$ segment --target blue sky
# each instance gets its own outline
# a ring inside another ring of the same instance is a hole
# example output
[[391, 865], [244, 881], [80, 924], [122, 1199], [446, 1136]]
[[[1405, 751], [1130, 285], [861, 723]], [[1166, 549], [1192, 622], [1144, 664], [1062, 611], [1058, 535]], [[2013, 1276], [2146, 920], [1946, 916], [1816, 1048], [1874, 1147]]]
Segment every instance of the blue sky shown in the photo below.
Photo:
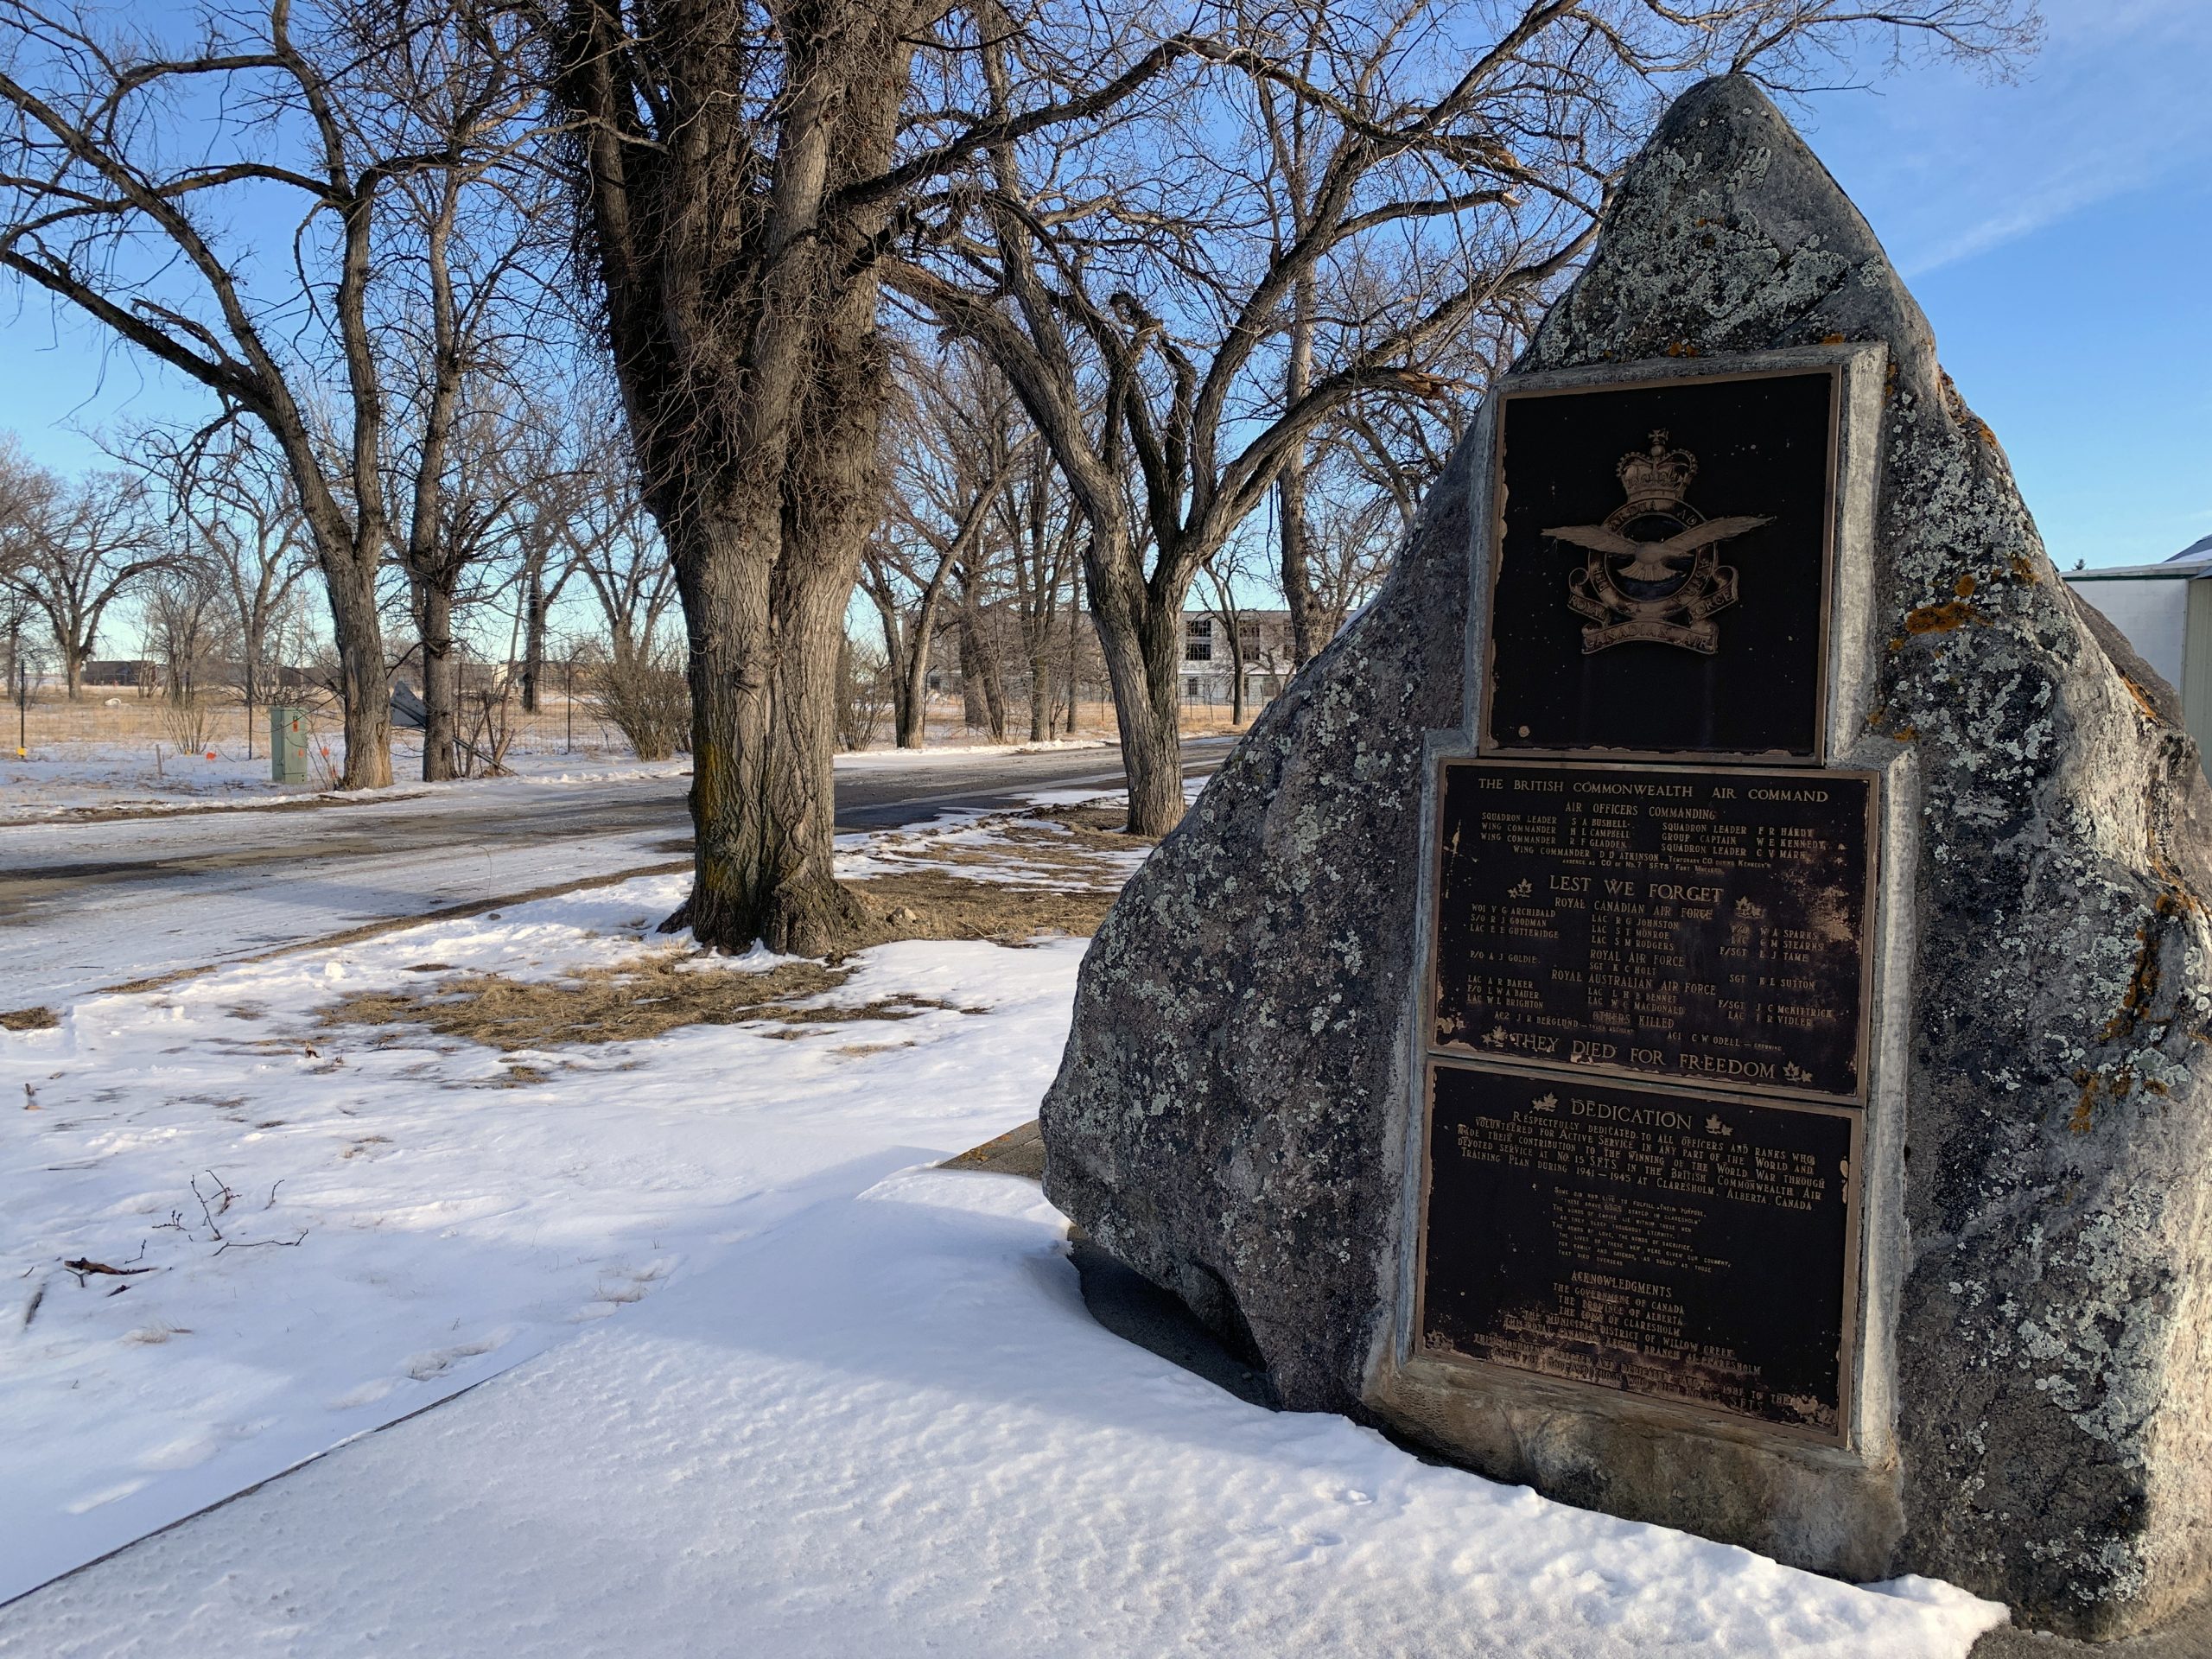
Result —
[[1933, 66], [1885, 81], [1878, 91], [1822, 93], [1800, 110], [1808, 139], [1868, 218], [1934, 325], [1944, 366], [2003, 443], [2054, 558], [2064, 568], [2152, 562], [2212, 532], [2212, 28], [2209, 0], [2045, 0], [2048, 39], [2014, 85], [1987, 85], [1954, 66]]
[[[1815, 148], [1866, 214], [1933, 321], [1947, 368], [2005, 445], [2055, 558], [2094, 566], [2158, 560], [2212, 532], [2212, 0], [2046, 0], [2048, 41], [2016, 82], [1991, 84], [1954, 65], [1927, 65], [1882, 81], [1879, 91], [1839, 90], [1811, 96], [1796, 109]], [[0, 420], [39, 458], [67, 469], [99, 462], [97, 449], [75, 428], [191, 411], [200, 401], [121, 348], [111, 349], [35, 296], [0, 300]]]

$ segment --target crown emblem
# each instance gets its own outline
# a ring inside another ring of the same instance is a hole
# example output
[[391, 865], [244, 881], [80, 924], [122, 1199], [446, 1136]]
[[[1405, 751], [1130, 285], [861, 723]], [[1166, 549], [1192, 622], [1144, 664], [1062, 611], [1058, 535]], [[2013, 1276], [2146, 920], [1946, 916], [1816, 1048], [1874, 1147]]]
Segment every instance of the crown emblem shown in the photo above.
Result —
[[1698, 469], [1695, 456], [1685, 449], [1666, 448], [1669, 433], [1663, 429], [1653, 431], [1649, 451], [1631, 451], [1621, 457], [1616, 473], [1630, 505], [1659, 510], [1682, 502]]
[[1508, 890], [1506, 896], [1510, 898], [1523, 898], [1530, 896], [1532, 893], [1532, 883], [1528, 879], [1523, 879]]
[[1592, 623], [1581, 631], [1586, 655], [1632, 640], [1671, 645], [1712, 656], [1719, 649], [1719, 632], [1711, 616], [1738, 601], [1738, 571], [1718, 562], [1716, 546], [1771, 522], [1769, 517], [1738, 515], [1708, 519], [1685, 499], [1700, 467], [1692, 451], [1670, 446], [1669, 430], [1652, 431], [1649, 448], [1624, 454], [1615, 470], [1625, 499], [1601, 524], [1548, 528], [1542, 535], [1585, 550], [1584, 564], [1569, 575], [1567, 605]]

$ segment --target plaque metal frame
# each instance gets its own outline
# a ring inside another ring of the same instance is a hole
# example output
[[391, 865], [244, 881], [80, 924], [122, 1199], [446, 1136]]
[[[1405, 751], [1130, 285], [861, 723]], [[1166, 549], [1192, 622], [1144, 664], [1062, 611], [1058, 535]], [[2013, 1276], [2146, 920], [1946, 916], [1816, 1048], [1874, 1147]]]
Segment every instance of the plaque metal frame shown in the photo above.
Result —
[[[1476, 1064], [1452, 1055], [1427, 1054], [1420, 1079], [1421, 1119], [1410, 1326], [1404, 1334], [1421, 1359], [1520, 1389], [1558, 1389], [1592, 1401], [1633, 1400], [1640, 1409], [1704, 1427], [1717, 1424], [1806, 1444], [1841, 1449], [1854, 1446], [1862, 1236], [1867, 1188], [1864, 1163], [1866, 1126], [1863, 1109], [1853, 1105], [1765, 1097], [1745, 1098], [1740, 1103], [1769, 1109], [1806, 1112], [1848, 1121], [1851, 1171], [1844, 1184], [1847, 1212], [1841, 1257], [1842, 1288], [1837, 1367], [1836, 1429], [1833, 1433], [1669, 1395], [1618, 1389], [1426, 1346], [1428, 1241], [1434, 1113], [1433, 1075], [1440, 1066], [1522, 1078], [1540, 1084], [1556, 1074], [1548, 1069], [1491, 1060]], [[1645, 1082], [1630, 1085], [1661, 1099], [1691, 1100], [1728, 1092]]]
[[[1838, 355], [1820, 359], [1699, 373], [1694, 370], [1593, 382], [1586, 371], [1571, 372], [1553, 385], [1543, 374], [1502, 381], [1489, 436], [1489, 512], [1478, 529], [1478, 563], [1487, 574], [1481, 642], [1474, 665], [1479, 677], [1468, 688], [1475, 752], [1480, 759], [1565, 759], [1577, 756], [1620, 761], [1729, 763], [1795, 768], [1820, 767], [1827, 764], [1831, 680], [1830, 639], [1834, 600], [1847, 360]], [[1554, 747], [1497, 744], [1492, 738], [1490, 689], [1496, 658], [1497, 588], [1502, 567], [1505, 524], [1504, 447], [1510, 406], [1520, 401], [1824, 374], [1829, 381], [1821, 548], [1819, 619], [1813, 648], [1815, 689], [1810, 753], [1708, 749], [1640, 750], [1596, 746]]]
[[1690, 1077], [1604, 1064], [1566, 1062], [1440, 1045], [1434, 1039], [1441, 936], [1443, 821], [1446, 770], [1455, 766], [1483, 770], [1496, 766], [1584, 773], [1648, 770], [1652, 764], [1609, 757], [1601, 760], [1525, 757], [1516, 754], [1439, 754], [1431, 759], [1428, 894], [1421, 986], [1417, 1001], [1419, 1048], [1424, 1058], [1471, 1061], [1567, 1076], [1592, 1075], [1613, 1082], [1692, 1089], [1722, 1094], [1861, 1109], [1870, 1097], [1882, 809], [1882, 774], [1875, 770], [1845, 767], [1819, 768], [1669, 764], [1668, 770], [1685, 777], [1706, 775], [1728, 779], [1770, 777], [1800, 785], [1825, 772], [1847, 777], [1866, 784], [1865, 886], [1859, 898], [1858, 1004], [1853, 1051], [1855, 1089], [1847, 1094], [1735, 1079]]

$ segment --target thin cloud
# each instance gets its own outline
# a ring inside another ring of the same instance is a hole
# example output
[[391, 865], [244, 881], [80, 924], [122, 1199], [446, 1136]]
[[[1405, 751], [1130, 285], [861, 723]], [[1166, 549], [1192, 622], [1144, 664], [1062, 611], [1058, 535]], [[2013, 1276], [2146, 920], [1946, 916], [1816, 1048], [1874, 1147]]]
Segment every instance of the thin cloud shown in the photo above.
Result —
[[2212, 172], [2212, 104], [2202, 92], [2212, 74], [2212, 52], [2202, 28], [2204, 0], [2047, 0], [2046, 48], [2017, 83], [1980, 84], [1957, 66], [1933, 65], [1882, 84], [1877, 96], [1838, 94], [1814, 100], [1824, 118], [1819, 142], [1889, 240], [1899, 268], [1913, 276], [1995, 250], [2108, 200]]

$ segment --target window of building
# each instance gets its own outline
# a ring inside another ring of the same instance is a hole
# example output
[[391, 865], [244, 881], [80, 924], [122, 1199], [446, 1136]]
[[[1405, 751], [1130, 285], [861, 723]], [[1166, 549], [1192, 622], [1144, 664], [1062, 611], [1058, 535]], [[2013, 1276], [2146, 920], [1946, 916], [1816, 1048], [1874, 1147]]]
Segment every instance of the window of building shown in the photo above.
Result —
[[1184, 658], [1186, 662], [1210, 662], [1212, 658], [1213, 622], [1210, 618], [1186, 620], [1186, 635]]

